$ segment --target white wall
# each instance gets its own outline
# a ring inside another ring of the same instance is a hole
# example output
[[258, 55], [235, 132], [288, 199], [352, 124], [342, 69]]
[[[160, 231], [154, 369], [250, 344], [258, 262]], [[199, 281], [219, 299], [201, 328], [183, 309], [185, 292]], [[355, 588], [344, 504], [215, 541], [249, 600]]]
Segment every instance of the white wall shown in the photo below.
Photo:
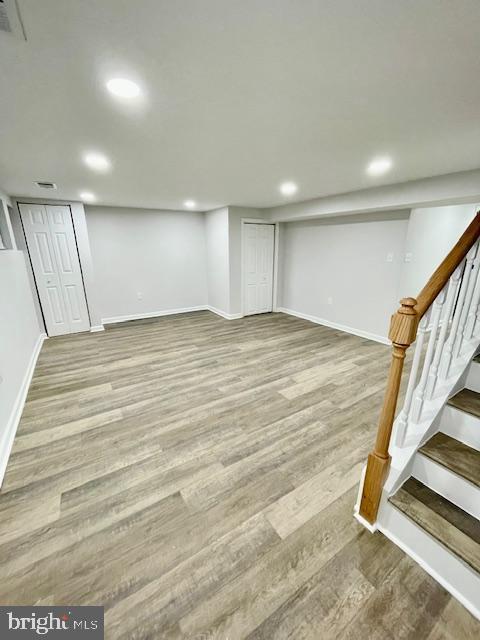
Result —
[[[351, 218], [338, 218], [289, 223], [282, 225], [280, 255], [280, 307], [378, 338], [386, 338], [391, 314], [398, 306], [398, 292], [408, 220], [407, 215], [383, 213]], [[393, 253], [393, 262], [387, 262], [388, 253]]]
[[[27, 390], [30, 376], [33, 371], [33, 365], [41, 343], [42, 330], [38, 321], [27, 271], [26, 254], [20, 250], [0, 250], [0, 484], [3, 477], [10, 449], [19, 419], [24, 395]], [[0, 193], [0, 197], [3, 201], [5, 196]]]
[[467, 171], [378, 187], [371, 188], [274, 207], [262, 210], [263, 215], [274, 221], [285, 221], [302, 220], [319, 217], [361, 214], [376, 211], [390, 211], [402, 209], [409, 211], [413, 208], [447, 205], [461, 203], [472, 203], [480, 201], [480, 168], [471, 171]]
[[18, 209], [16, 205], [11, 209], [11, 224], [17, 248], [24, 253], [26, 267], [32, 299], [34, 306], [38, 323], [42, 330], [46, 332], [45, 326], [35, 282], [33, 271], [28, 255], [28, 253], [25, 236], [23, 230]]
[[401, 277], [400, 292], [401, 296], [417, 296], [432, 274], [460, 237], [474, 217], [480, 206], [469, 205], [444, 206], [440, 207], [413, 209], [410, 216], [405, 249], [406, 253], [411, 254], [411, 261], [404, 264]]
[[5, 249], [17, 249], [12, 229], [9, 211], [9, 206], [11, 205], [10, 198], [2, 192], [0, 196], [0, 237], [2, 242], [0, 242], [0, 248]]
[[208, 305], [226, 316], [230, 316], [230, 268], [229, 245], [229, 211], [226, 207], [221, 209], [208, 212], [205, 215], [206, 263], [208, 290]]
[[102, 319], [109, 321], [127, 316], [145, 315], [193, 308], [206, 305], [207, 295], [205, 240], [203, 214], [191, 212], [177, 212], [111, 207], [92, 207], [86, 207], [88, 233], [95, 275], [98, 302]]

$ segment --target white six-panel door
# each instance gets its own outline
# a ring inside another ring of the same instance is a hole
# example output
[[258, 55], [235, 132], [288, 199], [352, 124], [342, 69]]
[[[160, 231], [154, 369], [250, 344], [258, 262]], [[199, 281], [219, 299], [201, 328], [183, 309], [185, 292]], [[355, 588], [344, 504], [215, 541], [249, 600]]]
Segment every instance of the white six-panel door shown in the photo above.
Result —
[[244, 224], [244, 259], [243, 263], [244, 301], [244, 314], [248, 315], [272, 312], [273, 306], [273, 277], [274, 255], [274, 225], [266, 224]]
[[67, 205], [20, 204], [19, 207], [35, 278], [48, 334], [53, 336], [90, 330], [90, 324], [82, 277], [70, 209]]

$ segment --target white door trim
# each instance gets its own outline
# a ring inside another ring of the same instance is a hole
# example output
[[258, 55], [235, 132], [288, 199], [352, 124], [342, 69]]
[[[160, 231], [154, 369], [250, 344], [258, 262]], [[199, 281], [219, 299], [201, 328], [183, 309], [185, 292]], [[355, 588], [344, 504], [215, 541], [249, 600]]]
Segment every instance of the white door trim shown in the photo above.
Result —
[[272, 222], [264, 219], [250, 218], [242, 218], [241, 221], [241, 314], [244, 318], [246, 305], [245, 300], [245, 258], [246, 254], [245, 247], [245, 232], [247, 224], [260, 224], [269, 225], [274, 227], [274, 243], [273, 266], [273, 278], [272, 287], [273, 293], [272, 298], [272, 309], [275, 313], [278, 308], [278, 290], [277, 286], [278, 280], [278, 268], [279, 244], [280, 224], [276, 222]]

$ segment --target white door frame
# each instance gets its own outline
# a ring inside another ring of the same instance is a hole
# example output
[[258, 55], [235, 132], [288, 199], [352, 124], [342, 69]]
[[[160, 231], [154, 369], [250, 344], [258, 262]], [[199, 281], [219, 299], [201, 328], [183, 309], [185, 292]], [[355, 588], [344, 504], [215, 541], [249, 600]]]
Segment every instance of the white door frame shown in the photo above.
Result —
[[245, 261], [246, 253], [245, 249], [246, 243], [245, 236], [246, 224], [260, 224], [269, 225], [274, 227], [274, 241], [273, 264], [272, 311], [276, 312], [278, 308], [278, 287], [277, 289], [278, 277], [279, 247], [280, 224], [277, 222], [272, 222], [264, 219], [250, 218], [242, 218], [241, 221], [241, 309], [242, 317], [245, 317], [245, 275]]

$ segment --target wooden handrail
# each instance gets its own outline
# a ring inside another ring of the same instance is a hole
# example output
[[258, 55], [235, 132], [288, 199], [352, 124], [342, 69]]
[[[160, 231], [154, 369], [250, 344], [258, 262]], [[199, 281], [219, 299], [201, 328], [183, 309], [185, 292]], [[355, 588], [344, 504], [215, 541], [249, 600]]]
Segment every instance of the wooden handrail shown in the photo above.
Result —
[[480, 236], [480, 210], [456, 244], [436, 270], [416, 299], [412, 298], [405, 298], [400, 301], [402, 307], [392, 316], [389, 335], [392, 345], [392, 359], [374, 447], [368, 458], [359, 512], [371, 525], [375, 522], [377, 515], [384, 483], [390, 462], [389, 447], [399, 392], [406, 350], [415, 341], [419, 322], [423, 316], [442, 290], [455, 270], [461, 263]]

